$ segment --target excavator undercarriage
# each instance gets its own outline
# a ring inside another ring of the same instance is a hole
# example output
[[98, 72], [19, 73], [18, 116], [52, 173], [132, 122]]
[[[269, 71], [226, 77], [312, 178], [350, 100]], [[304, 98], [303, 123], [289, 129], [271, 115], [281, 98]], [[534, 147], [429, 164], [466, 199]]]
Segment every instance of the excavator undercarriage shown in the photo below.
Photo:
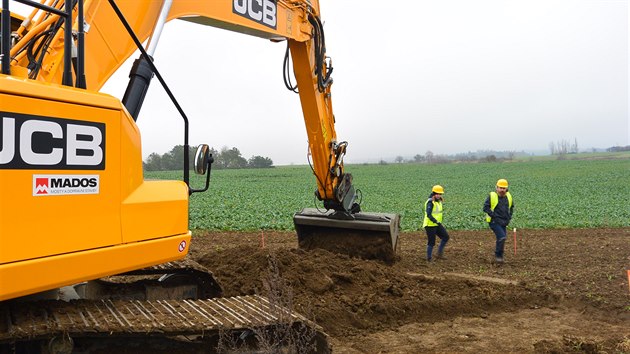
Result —
[[189, 300], [74, 300], [68, 302], [55, 300], [27, 303], [11, 302], [0, 304], [0, 353], [24, 352], [29, 353], [116, 352], [124, 350], [143, 353], [167, 352], [174, 349], [198, 349], [204, 352], [215, 352], [222, 341], [227, 348], [235, 344], [237, 348], [246, 346], [254, 348], [259, 347], [262, 338], [281, 338], [277, 331], [290, 331], [310, 333], [311, 342], [300, 345], [315, 346], [313, 352], [330, 352], [327, 336], [320, 328], [302, 316], [287, 309], [273, 304], [265, 297], [254, 295], [225, 298]]
[[0, 303], [0, 353], [109, 353], [116, 352], [153, 353], [194, 352], [213, 353], [223, 348], [255, 350], [264, 347], [276, 347], [290, 350], [294, 347], [310, 348], [309, 352], [331, 352], [327, 336], [321, 328], [301, 315], [261, 295], [220, 298], [221, 289], [211, 273], [195, 262], [186, 259], [82, 284], [60, 290], [66, 297], [63, 302], [56, 298], [33, 301], [32, 295], [28, 300], [16, 299]]

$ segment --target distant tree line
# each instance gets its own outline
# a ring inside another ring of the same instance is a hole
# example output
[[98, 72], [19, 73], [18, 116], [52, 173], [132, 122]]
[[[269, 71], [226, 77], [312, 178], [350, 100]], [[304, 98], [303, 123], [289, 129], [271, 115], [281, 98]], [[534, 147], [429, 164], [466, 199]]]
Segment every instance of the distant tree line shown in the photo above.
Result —
[[630, 145], [625, 145], [627, 146], [614, 146], [606, 149], [607, 152], [615, 152], [630, 151]]
[[[238, 148], [234, 147], [230, 148], [224, 147], [219, 151], [211, 147], [210, 152], [214, 158], [213, 169], [228, 169], [251, 168], [266, 168], [273, 167], [273, 162], [270, 158], [256, 155], [248, 159], [243, 158]], [[176, 145], [168, 152], [161, 155], [157, 153], [151, 153], [143, 163], [144, 171], [156, 171], [179, 170], [183, 169], [184, 153], [185, 150], [183, 145]], [[192, 169], [197, 146], [189, 148], [189, 164]]]
[[[437, 164], [455, 162], [494, 162], [512, 160], [518, 156], [529, 156], [526, 152], [508, 151], [480, 150], [479, 151], [473, 152], [460, 153], [452, 155], [436, 154], [429, 150], [424, 154], [416, 154], [413, 159], [407, 160], [401, 156], [398, 156], [394, 159], [395, 163], [418, 163]], [[387, 164], [385, 160], [380, 160], [378, 164]]]

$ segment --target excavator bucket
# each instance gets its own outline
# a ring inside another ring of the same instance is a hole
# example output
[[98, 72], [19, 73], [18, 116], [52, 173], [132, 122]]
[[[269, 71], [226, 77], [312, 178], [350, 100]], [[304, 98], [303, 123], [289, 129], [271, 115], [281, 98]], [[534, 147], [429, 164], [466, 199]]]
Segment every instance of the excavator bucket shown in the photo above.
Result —
[[325, 212], [312, 208], [306, 208], [295, 214], [293, 219], [298, 238], [299, 248], [309, 250], [319, 248], [366, 259], [377, 259], [390, 263], [395, 260], [400, 223], [400, 218], [399, 214], [361, 212], [353, 214], [348, 218], [343, 218], [331, 210]]

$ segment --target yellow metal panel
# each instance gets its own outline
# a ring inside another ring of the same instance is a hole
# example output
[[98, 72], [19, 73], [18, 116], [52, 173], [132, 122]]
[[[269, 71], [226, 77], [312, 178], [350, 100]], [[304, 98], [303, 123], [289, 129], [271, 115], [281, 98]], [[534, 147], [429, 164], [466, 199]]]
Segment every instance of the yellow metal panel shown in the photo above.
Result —
[[[121, 273], [183, 258], [188, 252], [191, 235], [189, 231], [186, 233], [156, 240], [104, 248], [26, 261], [0, 265], [0, 301], [51, 289], [97, 278]], [[19, 239], [29, 235], [19, 234], [11, 235]]]
[[141, 135], [138, 127], [125, 109], [123, 108], [120, 113], [121, 127], [120, 131], [121, 143], [121, 188], [121, 200], [128, 198], [143, 182], [141, 143]]
[[123, 107], [120, 113], [121, 125], [120, 129], [121, 163], [120, 179], [121, 183], [120, 198], [122, 202], [122, 243], [131, 242], [184, 233], [188, 231], [188, 188], [183, 181], [144, 181], [142, 166], [141, 140], [139, 128]]
[[[281, 39], [290, 38], [300, 41], [305, 41], [311, 38], [311, 27], [306, 18], [306, 4], [302, 2], [301, 6], [288, 5], [284, 2], [278, 2], [273, 18], [276, 20], [274, 28], [256, 22], [238, 14], [233, 11], [233, 1], [212, 1], [180, 0], [174, 2], [168, 16], [169, 20], [180, 19], [208, 26], [216, 27], [268, 39]], [[247, 0], [242, 2], [247, 7], [248, 2], [257, 0]], [[263, 0], [259, 3], [264, 6], [264, 2], [270, 0]]]
[[[120, 127], [119, 112], [114, 110], [23, 96], [0, 94], [1, 111], [18, 114], [15, 119], [25, 119], [30, 116], [37, 118], [72, 119], [87, 122], [100, 122], [105, 124], [105, 170], [70, 170], [0, 169], [0, 263], [36, 258], [117, 244], [121, 242], [120, 223], [120, 140], [119, 133]], [[34, 196], [34, 180], [38, 175], [55, 176], [78, 176], [82, 175], [99, 176], [99, 194]], [[48, 94], [64, 97], [70, 90], [55, 87], [51, 85], [47, 89]], [[23, 87], [18, 90], [23, 94], [26, 92]]]
[[130, 242], [183, 233], [188, 230], [188, 188], [183, 181], [144, 181], [142, 168], [141, 146], [140, 133], [136, 124], [125, 111], [121, 111], [121, 151], [125, 152], [121, 156], [121, 198], [123, 202], [122, 211], [122, 232], [123, 242]]
[[[93, 0], [86, 9], [86, 19], [90, 26], [89, 30], [85, 35], [86, 56], [85, 61], [87, 89], [98, 91], [107, 80], [125, 61], [137, 48], [114, 12], [107, 0]], [[162, 1], [152, 1], [124, 0], [115, 2], [138, 37], [142, 41], [147, 39], [152, 30], [162, 5]]]
[[123, 243], [138, 241], [182, 233], [188, 231], [188, 188], [184, 182], [178, 181], [144, 181], [122, 204], [122, 221]]
[[[0, 74], [0, 93], [9, 93], [16, 96], [23, 96], [31, 98], [39, 98], [54, 101], [73, 103], [86, 105], [114, 110], [121, 110], [122, 105], [119, 99], [106, 94], [97, 93], [51, 83], [36, 82], [31, 80], [10, 76]], [[4, 108], [4, 101], [2, 103]]]

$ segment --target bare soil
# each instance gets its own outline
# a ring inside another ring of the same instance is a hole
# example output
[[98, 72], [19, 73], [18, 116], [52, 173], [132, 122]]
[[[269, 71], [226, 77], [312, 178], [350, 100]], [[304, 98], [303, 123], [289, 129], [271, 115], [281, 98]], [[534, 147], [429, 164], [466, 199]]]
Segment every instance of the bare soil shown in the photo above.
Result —
[[493, 264], [494, 235], [489, 231], [450, 231], [451, 239], [445, 252], [448, 259], [427, 263], [425, 259], [426, 236], [422, 233], [402, 233], [394, 264], [355, 258], [322, 250], [304, 251], [297, 248], [297, 236], [291, 232], [194, 232], [191, 252], [192, 258], [209, 268], [223, 287], [225, 296], [264, 294], [262, 281], [268, 277], [270, 261], [278, 266], [278, 271], [291, 289], [293, 308], [318, 323], [331, 338], [334, 352], [345, 353], [480, 352], [558, 353], [571, 352], [608, 353], [630, 353], [630, 289], [627, 272], [630, 268], [630, 228], [612, 229], [518, 230], [516, 253], [512, 233], [506, 245], [506, 264]]

